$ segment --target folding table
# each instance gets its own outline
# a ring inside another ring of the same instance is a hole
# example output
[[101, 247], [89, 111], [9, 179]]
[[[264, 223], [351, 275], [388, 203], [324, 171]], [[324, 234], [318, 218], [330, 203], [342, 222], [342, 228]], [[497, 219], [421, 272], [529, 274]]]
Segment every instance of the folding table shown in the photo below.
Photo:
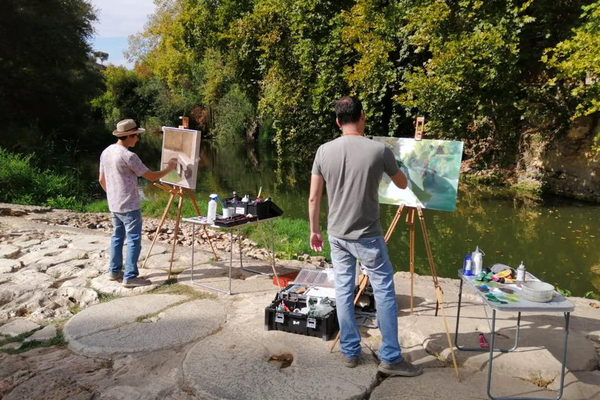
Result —
[[[236, 228], [238, 232], [238, 237], [240, 237], [240, 229], [247, 226], [269, 222], [271, 240], [265, 243], [268, 248], [273, 274], [277, 277], [275, 266], [273, 227], [273, 221], [280, 217], [274, 217], [248, 221], [237, 225], [229, 226], [216, 225], [208, 222], [204, 216], [198, 217], [186, 218], [181, 219], [185, 222], [191, 223], [193, 228], [192, 236], [194, 240], [192, 240], [191, 277], [191, 282], [196, 285], [230, 295], [232, 294], [231, 287], [233, 260], [233, 232]], [[194, 280], [194, 255], [195, 229], [196, 225], [207, 226], [214, 229], [225, 230], [229, 230], [230, 248], [229, 273], [229, 290], [220, 289]], [[248, 268], [244, 268], [243, 264], [242, 249], [242, 241], [239, 239], [239, 256], [240, 266], [242, 270], [264, 275], [270, 275], [270, 274]]]
[[[566, 364], [570, 314], [574, 309], [574, 304], [556, 292], [553, 293], [553, 297], [550, 302], [542, 303], [528, 301], [521, 296], [521, 289], [514, 285], [502, 285], [491, 281], [488, 287], [513, 288], [515, 296], [511, 298], [518, 301], [508, 301], [504, 304], [500, 304], [487, 298], [486, 293], [478, 288], [481, 284], [489, 284], [476, 281], [475, 276], [465, 276], [460, 269], [458, 273], [460, 280], [460, 288], [458, 296], [458, 304], [456, 326], [454, 342], [458, 350], [467, 351], [489, 351], [489, 359], [487, 379], [487, 394], [491, 400], [518, 400], [522, 399], [535, 400], [541, 399], [548, 400], [548, 398], [524, 397], [494, 397], [491, 393], [491, 382], [494, 353], [499, 352], [505, 353], [511, 352], [517, 348], [518, 344], [519, 332], [522, 312], [535, 312], [540, 313], [555, 312], [564, 314], [565, 324], [560, 382], [560, 387], [557, 396], [552, 399], [557, 400], [561, 398], [563, 394]], [[463, 285], [480, 296], [485, 305], [492, 309], [491, 339], [489, 345], [489, 350], [478, 347], [461, 347], [458, 343], [458, 335]], [[518, 312], [517, 325], [514, 346], [509, 349], [495, 348], [495, 325], [497, 312]], [[527, 278], [538, 280], [532, 275], [527, 273]]]

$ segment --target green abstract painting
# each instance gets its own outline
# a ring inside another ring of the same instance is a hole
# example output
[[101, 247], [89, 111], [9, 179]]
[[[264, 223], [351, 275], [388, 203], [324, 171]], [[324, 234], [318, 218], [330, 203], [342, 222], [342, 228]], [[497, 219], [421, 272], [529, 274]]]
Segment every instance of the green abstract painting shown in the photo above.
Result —
[[380, 203], [424, 208], [451, 212], [455, 210], [463, 143], [459, 141], [433, 140], [417, 140], [410, 138], [373, 137], [373, 140], [382, 142], [392, 149], [398, 163], [408, 179], [408, 186], [405, 190], [397, 188], [390, 179], [385, 173], [379, 187], [379, 199]]

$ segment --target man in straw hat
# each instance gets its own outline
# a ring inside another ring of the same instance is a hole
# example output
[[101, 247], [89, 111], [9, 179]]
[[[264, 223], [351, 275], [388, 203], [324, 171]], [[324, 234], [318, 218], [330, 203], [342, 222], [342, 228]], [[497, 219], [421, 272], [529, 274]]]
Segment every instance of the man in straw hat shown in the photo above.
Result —
[[[99, 182], [106, 193], [113, 227], [113, 233], [111, 239], [111, 247], [110, 262], [108, 274], [110, 280], [117, 280], [123, 278], [122, 285], [128, 288], [149, 285], [149, 280], [138, 277], [139, 273], [137, 263], [141, 250], [142, 228], [141, 204], [136, 180], [140, 176], [151, 181], [156, 181], [177, 167], [177, 159], [171, 159], [166, 168], [159, 171], [151, 171], [145, 166], [137, 155], [127, 149], [136, 145], [145, 129], [139, 128], [133, 119], [126, 119], [119, 122], [113, 134], [118, 140], [103, 151], [100, 158], [100, 167]], [[127, 257], [123, 274], [123, 245], [127, 237]]]

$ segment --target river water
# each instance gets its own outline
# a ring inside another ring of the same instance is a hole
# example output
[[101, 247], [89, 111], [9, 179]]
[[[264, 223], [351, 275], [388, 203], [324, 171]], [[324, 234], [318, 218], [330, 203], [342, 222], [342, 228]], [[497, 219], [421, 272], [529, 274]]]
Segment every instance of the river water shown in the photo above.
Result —
[[[456, 212], [424, 210], [426, 227], [438, 276], [456, 278], [467, 251], [473, 251], [477, 245], [485, 252], [484, 266], [500, 263], [516, 268], [522, 260], [528, 271], [545, 281], [569, 291], [575, 296], [582, 296], [591, 291], [600, 295], [600, 205], [554, 198], [535, 199], [503, 189], [480, 187], [460, 183]], [[267, 147], [241, 146], [217, 146], [203, 140], [196, 192], [198, 197], [216, 192], [222, 197], [229, 196], [235, 189], [240, 195], [249, 194], [254, 195], [263, 187], [263, 198], [269, 196], [285, 212], [284, 217], [308, 220], [307, 204], [311, 162], [294, 160], [294, 154], [278, 157], [273, 149]], [[388, 243], [391, 260], [396, 270], [409, 271], [409, 229], [402, 217]], [[419, 222], [415, 219], [416, 242], [415, 249], [415, 269], [418, 274], [429, 275], [430, 269]], [[398, 206], [381, 205], [381, 222], [385, 232], [397, 212]], [[322, 227], [326, 220], [326, 203], [324, 198], [322, 209]]]

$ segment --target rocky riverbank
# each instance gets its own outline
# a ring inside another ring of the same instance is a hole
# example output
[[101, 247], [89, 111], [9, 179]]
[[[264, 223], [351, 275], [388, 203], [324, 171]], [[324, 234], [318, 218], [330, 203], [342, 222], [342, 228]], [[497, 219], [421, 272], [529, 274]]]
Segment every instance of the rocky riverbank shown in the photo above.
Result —
[[[362, 358], [356, 369], [341, 368], [339, 346], [330, 352], [331, 343], [315, 337], [265, 330], [265, 309], [278, 291], [270, 276], [253, 273], [239, 267], [236, 259], [232, 275], [232, 296], [207, 291], [197, 283], [225, 289], [229, 281], [229, 241], [217, 232], [210, 232], [222, 261], [215, 261], [206, 241], [198, 236], [193, 283], [189, 248], [184, 243], [176, 247], [171, 281], [167, 281], [171, 255], [168, 228], [151, 253], [142, 274], [150, 277], [154, 285], [130, 290], [106, 279], [107, 252], [110, 240], [110, 223], [107, 215], [82, 215], [43, 208], [0, 205], [0, 400], [177, 400], [301, 398], [393, 400], [401, 393], [410, 399], [446, 399], [450, 397], [484, 399], [489, 354], [456, 351], [461, 381], [456, 379], [443, 322], [449, 322], [451, 330], [456, 319], [458, 280], [439, 278], [444, 291], [447, 320], [434, 316], [436, 297], [429, 277], [414, 276], [414, 309], [411, 313], [411, 278], [409, 273], [397, 272], [394, 278], [397, 292], [399, 335], [405, 357], [427, 369], [420, 378], [387, 378], [376, 372], [376, 356], [381, 337], [378, 329], [363, 327]], [[558, 389], [564, 317], [555, 313], [529, 314], [522, 316], [518, 351], [498, 355], [494, 362], [494, 395], [550, 397]], [[571, 298], [576, 307], [571, 317], [564, 400], [600, 399], [600, 302], [587, 299]], [[458, 341], [466, 346], [478, 345], [480, 334], [489, 335], [488, 315], [476, 295], [464, 292]], [[497, 340], [502, 347], [510, 347], [515, 339], [516, 313], [505, 312], [497, 321]], [[263, 252], [250, 242], [243, 241], [245, 267], [269, 273], [272, 268]], [[315, 268], [319, 261], [276, 261], [278, 274], [301, 268]]]

